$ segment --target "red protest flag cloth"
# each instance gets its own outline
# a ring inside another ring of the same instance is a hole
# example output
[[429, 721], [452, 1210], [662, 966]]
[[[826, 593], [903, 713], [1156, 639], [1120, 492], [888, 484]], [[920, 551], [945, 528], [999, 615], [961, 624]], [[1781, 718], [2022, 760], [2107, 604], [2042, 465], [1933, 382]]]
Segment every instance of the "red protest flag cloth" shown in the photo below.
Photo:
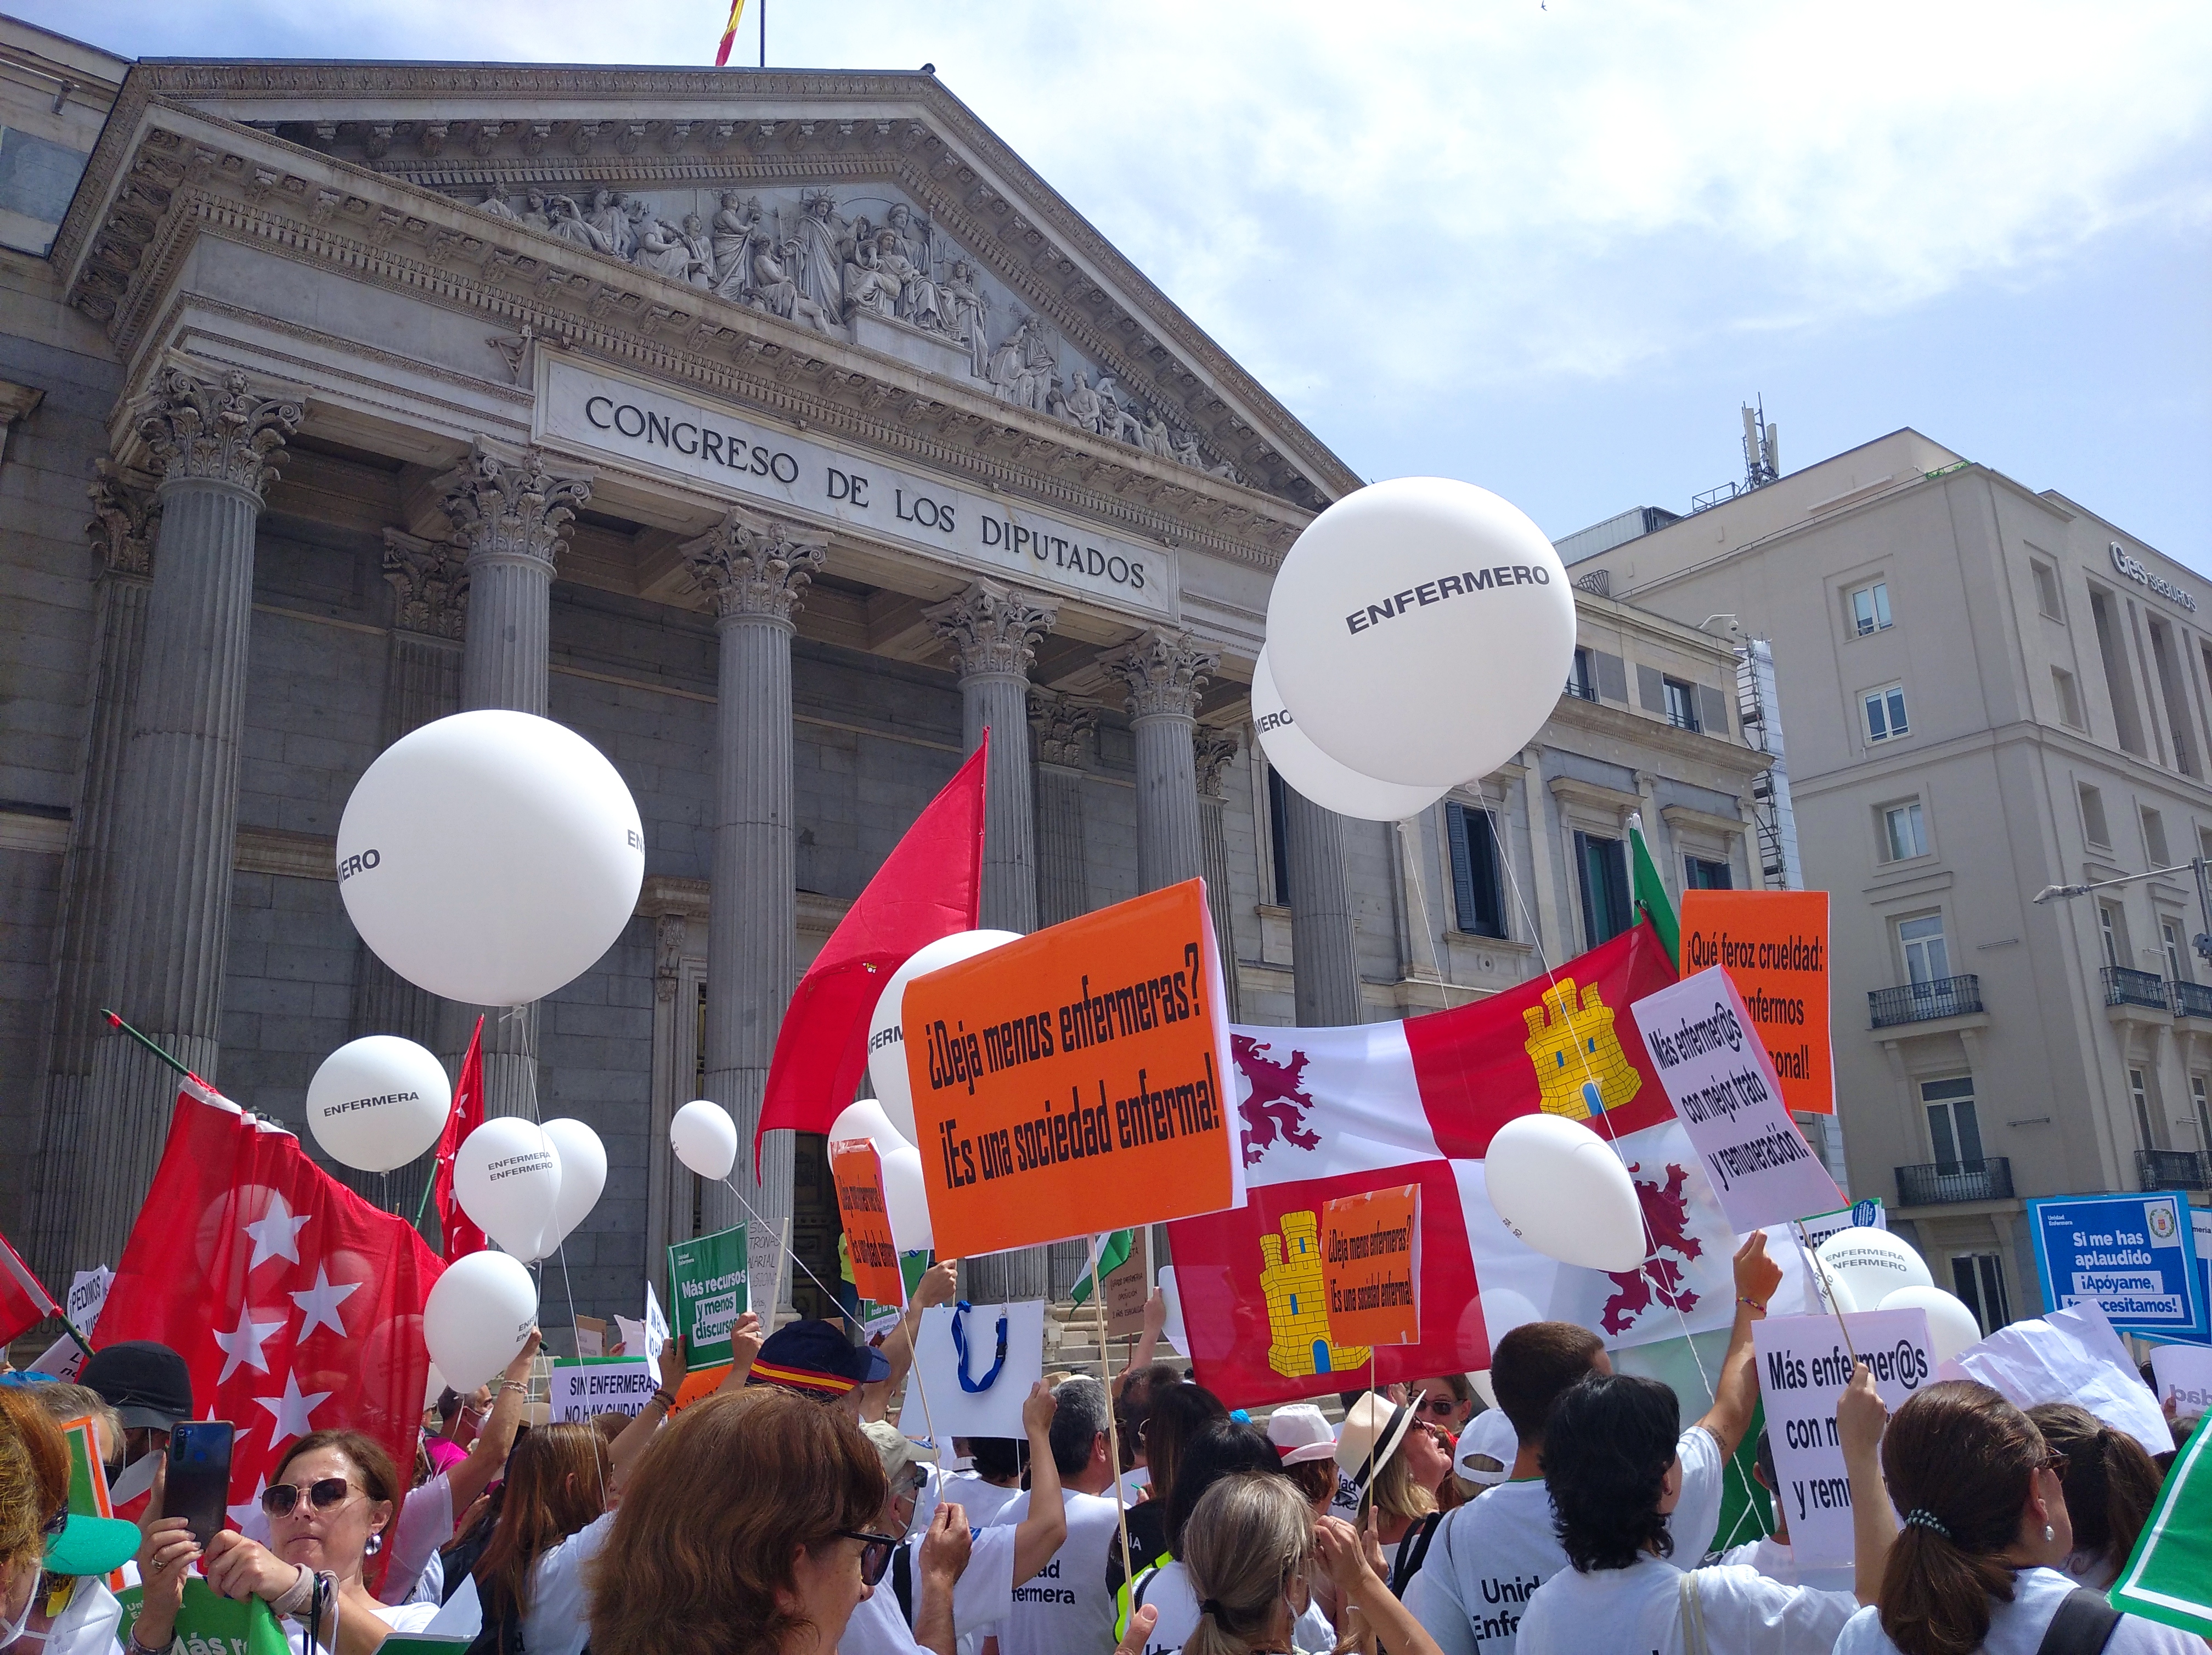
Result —
[[726, 66], [732, 50], [734, 38], [741, 19], [745, 0], [733, 0], [719, 45], [715, 62], [717, 67]]
[[827, 1133], [855, 1094], [866, 1065], [866, 1037], [870, 1019], [888, 977], [927, 942], [977, 927], [985, 816], [985, 782], [990, 733], [987, 727], [976, 750], [899, 840], [805, 973], [782, 1019], [766, 1083], [755, 1147], [757, 1173], [763, 1140], [769, 1129], [786, 1129]]
[[453, 1165], [460, 1143], [483, 1121], [484, 1091], [480, 1044], [483, 1019], [480, 1014], [459, 1073], [450, 1111], [437, 1147], [434, 1185], [434, 1200], [441, 1220], [443, 1256], [447, 1263], [488, 1247], [487, 1235], [461, 1208], [453, 1187]]
[[0, 1237], [0, 1348], [58, 1311], [59, 1306], [3, 1237]]
[[348, 1426], [374, 1437], [403, 1468], [412, 1464], [428, 1372], [421, 1311], [443, 1265], [404, 1219], [380, 1211], [314, 1165], [293, 1135], [249, 1117], [211, 1088], [187, 1080], [178, 1096], [161, 1161], [120, 1261], [101, 1318], [102, 1342], [155, 1340], [180, 1353], [191, 1373], [195, 1415], [232, 1421], [236, 1428], [229, 1498], [233, 1523], [245, 1519], [289, 1444], [314, 1429]]

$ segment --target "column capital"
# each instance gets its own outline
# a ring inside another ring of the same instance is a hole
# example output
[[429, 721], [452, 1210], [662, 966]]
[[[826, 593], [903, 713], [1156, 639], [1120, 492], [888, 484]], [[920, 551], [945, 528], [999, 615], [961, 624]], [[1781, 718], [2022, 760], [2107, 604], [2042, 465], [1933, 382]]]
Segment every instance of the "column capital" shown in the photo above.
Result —
[[1037, 734], [1040, 757], [1046, 763], [1071, 767], [1081, 765], [1085, 745], [1096, 730], [1098, 709], [1050, 691], [1032, 689], [1028, 702], [1029, 721]]
[[382, 573], [397, 594], [394, 618], [396, 630], [447, 639], [465, 638], [469, 585], [465, 550], [452, 542], [425, 540], [388, 527], [384, 532]]
[[1127, 646], [1100, 657], [1098, 665], [1127, 687], [1128, 711], [1135, 720], [1164, 716], [1193, 719], [1207, 677], [1218, 663], [1218, 652], [1200, 644], [1191, 632], [1153, 630]]
[[171, 365], [158, 371], [153, 386], [133, 408], [132, 421], [165, 484], [190, 480], [218, 482], [249, 492], [258, 502], [276, 475], [284, 445], [303, 416], [301, 403], [295, 397], [260, 395], [240, 371], [216, 374]]
[[1035, 647], [1057, 618], [1056, 601], [988, 580], [977, 580], [956, 597], [923, 611], [937, 637], [952, 656], [963, 679], [989, 673], [1025, 678], [1034, 659]]
[[827, 535], [732, 507], [713, 530], [678, 547], [690, 572], [695, 589], [713, 595], [717, 618], [763, 618], [788, 624], [805, 585], [821, 570], [826, 557]]
[[1223, 778], [1228, 764], [1234, 759], [1242, 744], [1236, 730], [1201, 725], [1194, 729], [1193, 739], [1197, 788], [1201, 797], [1217, 800], [1223, 798]]
[[159, 498], [150, 487], [142, 486], [137, 477], [113, 461], [103, 459], [96, 462], [96, 478], [86, 490], [94, 511], [87, 526], [88, 536], [108, 572], [143, 576], [150, 576], [155, 532], [162, 511]]
[[441, 507], [454, 526], [453, 538], [469, 560], [526, 562], [539, 564], [550, 574], [575, 510], [590, 500], [591, 483], [587, 477], [553, 474], [538, 448], [526, 447], [509, 457], [478, 439], [470, 459], [437, 480], [434, 486]]

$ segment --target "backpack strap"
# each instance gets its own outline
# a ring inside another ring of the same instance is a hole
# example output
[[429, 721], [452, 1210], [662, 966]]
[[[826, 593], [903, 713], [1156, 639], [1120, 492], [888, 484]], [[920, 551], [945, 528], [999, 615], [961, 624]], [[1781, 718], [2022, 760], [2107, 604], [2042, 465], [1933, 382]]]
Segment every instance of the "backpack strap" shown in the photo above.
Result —
[[2122, 1617], [2104, 1593], [2089, 1587], [2077, 1587], [2063, 1601], [2038, 1646], [2037, 1655], [2100, 1655], [2114, 1634]]
[[902, 1618], [910, 1628], [914, 1621], [914, 1595], [912, 1576], [911, 1548], [903, 1542], [894, 1549], [891, 1572], [893, 1590], [898, 1603]]
[[1421, 1569], [1443, 1514], [1440, 1512], [1430, 1513], [1403, 1537], [1391, 1570], [1388, 1584], [1393, 1596], [1402, 1600], [1407, 1586]]
[[1695, 1571], [1682, 1571], [1678, 1584], [1678, 1620], [1683, 1634], [1685, 1655], [1711, 1655]]

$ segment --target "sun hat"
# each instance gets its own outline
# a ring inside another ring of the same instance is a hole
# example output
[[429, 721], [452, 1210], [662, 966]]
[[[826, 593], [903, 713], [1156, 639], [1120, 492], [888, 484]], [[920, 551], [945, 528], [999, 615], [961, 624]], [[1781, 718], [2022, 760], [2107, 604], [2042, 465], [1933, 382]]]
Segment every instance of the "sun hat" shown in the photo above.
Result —
[[1370, 1470], [1379, 1471], [1396, 1451], [1415, 1422], [1413, 1409], [1391, 1403], [1387, 1398], [1372, 1392], [1361, 1395], [1348, 1409], [1334, 1455], [1339, 1468], [1364, 1490]]

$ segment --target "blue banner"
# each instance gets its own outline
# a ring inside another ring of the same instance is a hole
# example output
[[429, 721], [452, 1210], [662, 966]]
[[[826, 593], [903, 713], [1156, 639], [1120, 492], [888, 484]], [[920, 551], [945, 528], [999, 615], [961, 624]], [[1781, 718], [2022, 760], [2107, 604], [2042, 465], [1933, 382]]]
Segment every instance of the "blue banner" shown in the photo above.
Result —
[[2212, 1343], [2203, 1279], [2198, 1267], [2193, 1220], [2185, 1197], [2178, 1193], [2130, 1196], [2092, 1196], [2031, 1200], [2027, 1202], [2045, 1302], [2054, 1310], [2087, 1302], [2097, 1304], [2117, 1330], [2171, 1341]]

